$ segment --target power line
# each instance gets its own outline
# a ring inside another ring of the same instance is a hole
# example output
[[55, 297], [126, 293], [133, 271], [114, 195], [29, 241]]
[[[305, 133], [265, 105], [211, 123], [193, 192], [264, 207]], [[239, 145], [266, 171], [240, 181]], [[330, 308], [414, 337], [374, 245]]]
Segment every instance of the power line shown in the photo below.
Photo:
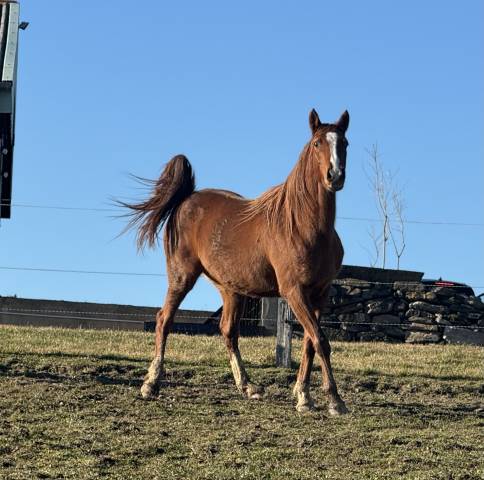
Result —
[[[168, 275], [164, 273], [136, 272], [108, 271], [85, 270], [81, 269], [42, 268], [36, 267], [0, 266], [0, 270], [21, 271], [32, 271], [37, 272], [60, 273], [85, 274], [104, 275], [137, 276], [160, 277], [165, 277]], [[407, 285], [422, 285], [422, 283], [414, 281], [409, 282], [397, 280], [393, 282], [384, 282], [353, 279], [341, 279], [335, 278], [333, 283], [338, 284], [343, 283], [346, 285], [355, 286], [359, 286], [363, 283], [366, 283], [378, 285], [393, 285], [396, 283], [403, 283]], [[460, 285], [445, 285], [445, 288], [484, 288], [484, 286]]]
[[158, 273], [131, 272], [109, 271], [79, 270], [81, 269], [64, 269], [44, 268], [22, 267], [0, 266], [1, 270], [29, 271], [43, 272], [62, 273], [84, 274], [107, 275], [111, 275], [134, 276], [143, 276], [166, 277], [166, 274]]
[[[11, 204], [7, 203], [2, 203], [1, 205], [9, 205], [13, 207], [28, 208], [54, 210], [96, 212], [115, 212], [120, 213], [122, 210], [114, 208], [88, 207], [74, 207], [54, 205], [43, 205], [19, 203], [15, 203]], [[431, 225], [458, 226], [479, 227], [484, 227], [484, 223], [459, 222], [439, 221], [415, 220], [404, 220], [404, 224]], [[366, 222], [381, 222], [382, 220], [377, 218], [365, 217], [339, 216], [336, 219], [343, 220]], [[395, 219], [391, 219], [391, 221], [399, 221]]]
[[[406, 224], [413, 224], [436, 225], [464, 226], [470, 226], [483, 227], [484, 223], [477, 223], [455, 222], [433, 221], [408, 220], [404, 220], [403, 223]], [[337, 219], [346, 220], [358, 221], [377, 222], [381, 222], [381, 219], [360, 217], [352, 217], [338, 216]], [[396, 219], [390, 219], [390, 221], [395, 222], [400, 222]]]
[[[29, 208], [44, 209], [60, 210], [77, 211], [100, 212], [119, 212], [119, 209], [109, 208], [99, 208], [91, 207], [93, 208], [85, 207], [71, 207], [51, 205], [44, 205], [24, 204], [14, 203], [10, 205], [13, 207]], [[5, 203], [0, 205], [6, 205]]]

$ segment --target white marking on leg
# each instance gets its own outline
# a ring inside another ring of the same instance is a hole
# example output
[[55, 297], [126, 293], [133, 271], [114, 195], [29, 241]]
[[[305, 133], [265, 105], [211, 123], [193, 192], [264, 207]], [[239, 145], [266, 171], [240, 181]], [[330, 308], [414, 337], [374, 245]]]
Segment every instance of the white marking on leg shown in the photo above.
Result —
[[143, 384], [141, 388], [141, 394], [143, 398], [148, 399], [153, 398], [157, 393], [159, 388], [159, 384], [164, 372], [163, 369], [163, 361], [161, 356], [157, 356], [152, 361], [144, 380]]
[[230, 362], [232, 369], [236, 385], [238, 389], [246, 398], [254, 400], [261, 400], [263, 393], [263, 389], [255, 384], [250, 383], [241, 358], [240, 352], [236, 350], [230, 354]]
[[310, 396], [309, 387], [309, 383], [304, 383], [296, 382], [293, 392], [297, 399], [296, 410], [300, 412], [306, 412], [314, 408], [314, 404]]
[[145, 383], [157, 384], [161, 378], [163, 374], [163, 359], [159, 356], [154, 358], [149, 368], [147, 376]]
[[242, 361], [240, 354], [238, 350], [234, 351], [236, 352], [231, 352], [230, 357], [230, 362], [234, 377], [237, 388], [242, 391], [247, 383], [247, 378], [246, 373], [243, 366]]

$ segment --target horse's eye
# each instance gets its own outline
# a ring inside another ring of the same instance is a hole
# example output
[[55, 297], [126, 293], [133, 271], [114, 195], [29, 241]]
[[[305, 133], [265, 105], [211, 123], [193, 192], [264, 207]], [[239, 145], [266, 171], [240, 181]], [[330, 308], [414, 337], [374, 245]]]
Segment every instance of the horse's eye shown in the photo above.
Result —
[[315, 147], [318, 147], [320, 145], [319, 141], [315, 141], [314, 144]]

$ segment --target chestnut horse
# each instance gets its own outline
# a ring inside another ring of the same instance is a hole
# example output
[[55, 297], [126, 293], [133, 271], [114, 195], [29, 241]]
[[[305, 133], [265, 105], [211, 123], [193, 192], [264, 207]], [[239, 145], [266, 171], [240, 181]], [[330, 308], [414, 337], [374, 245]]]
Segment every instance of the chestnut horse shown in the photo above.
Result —
[[347, 409], [337, 390], [330, 362], [330, 344], [318, 324], [319, 313], [327, 301], [328, 290], [342, 263], [343, 249], [335, 228], [336, 192], [344, 187], [347, 143], [345, 136], [350, 116], [346, 110], [335, 124], [322, 124], [316, 111], [312, 109], [309, 120], [313, 138], [304, 147], [297, 163], [285, 182], [269, 190], [253, 201], [229, 191], [213, 189], [196, 191], [192, 167], [185, 156], [179, 154], [169, 161], [159, 179], [154, 181], [150, 198], [138, 204], [122, 204], [131, 209], [129, 226], [138, 226], [138, 247], [155, 246], [160, 231], [165, 223], [164, 244], [167, 263], [168, 289], [163, 307], [157, 314], [155, 355], [141, 389], [142, 396], [147, 399], [157, 397], [164, 372], [164, 358], [166, 342], [177, 309], [200, 275], [205, 274], [220, 291], [223, 301], [220, 329], [227, 348], [236, 385], [242, 394], [249, 399], [260, 399], [263, 390], [250, 381], [243, 364], [238, 345], [239, 323], [244, 296], [259, 297], [281, 296], [285, 298], [304, 330], [303, 352], [294, 392], [298, 411], [306, 411], [314, 407], [309, 391], [311, 369], [315, 353], [321, 358], [323, 390], [329, 397], [329, 412], [334, 415], [346, 413]]

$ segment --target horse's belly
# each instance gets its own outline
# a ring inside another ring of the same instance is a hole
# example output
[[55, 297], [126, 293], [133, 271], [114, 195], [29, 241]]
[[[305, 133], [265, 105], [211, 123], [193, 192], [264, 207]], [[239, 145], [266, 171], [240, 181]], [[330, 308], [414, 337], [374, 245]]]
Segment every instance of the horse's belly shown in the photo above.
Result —
[[278, 290], [277, 283], [274, 271], [271, 265], [262, 256], [256, 255], [252, 252], [232, 251], [222, 255], [212, 255], [208, 262], [203, 262], [205, 273], [215, 284], [223, 289], [249, 296], [272, 296], [277, 295]]

